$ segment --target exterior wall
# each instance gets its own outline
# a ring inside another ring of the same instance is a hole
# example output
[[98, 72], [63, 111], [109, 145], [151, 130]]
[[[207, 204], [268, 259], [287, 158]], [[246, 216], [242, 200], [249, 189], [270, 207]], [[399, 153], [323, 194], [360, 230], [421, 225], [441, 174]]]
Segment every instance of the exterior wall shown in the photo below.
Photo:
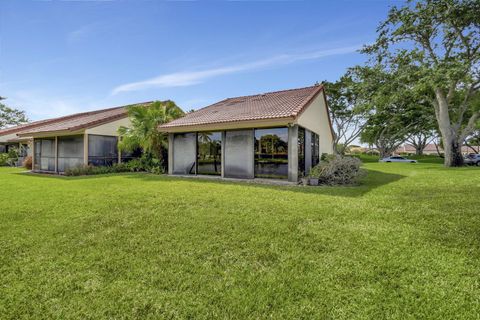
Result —
[[223, 158], [222, 165], [224, 169], [224, 177], [235, 178], [243, 178], [250, 179], [254, 178], [254, 129], [249, 129], [247, 130], [242, 130], [226, 131], [224, 135], [224, 148], [222, 148]]
[[195, 173], [196, 151], [196, 133], [184, 133], [182, 134], [175, 134], [173, 138], [173, 174], [189, 174], [190, 172]]
[[333, 154], [333, 138], [328, 114], [327, 109], [325, 102], [324, 92], [322, 91], [316, 98], [304, 111], [298, 118], [296, 122], [299, 125], [305, 128], [318, 134], [319, 135], [320, 149], [320, 154], [324, 153]]
[[18, 138], [16, 134], [17, 133], [11, 133], [13, 134], [9, 134], [0, 136], [0, 143], [7, 143], [5, 142], [9, 141], [13, 139], [17, 139]]
[[127, 117], [122, 119], [121, 119], [104, 124], [94, 127], [85, 130], [85, 133], [88, 134], [102, 135], [111, 136], [118, 136], [118, 128], [121, 126], [130, 127], [131, 123], [130, 119]]

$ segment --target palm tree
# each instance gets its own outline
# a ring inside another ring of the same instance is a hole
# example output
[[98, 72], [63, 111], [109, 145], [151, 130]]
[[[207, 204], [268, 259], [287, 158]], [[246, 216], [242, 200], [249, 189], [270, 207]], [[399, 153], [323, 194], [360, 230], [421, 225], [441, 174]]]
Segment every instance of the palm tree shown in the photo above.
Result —
[[164, 150], [168, 149], [168, 134], [158, 130], [158, 126], [162, 124], [167, 123], [184, 115], [184, 112], [171, 100], [165, 101], [156, 101], [148, 105], [135, 105], [128, 107], [128, 113], [131, 123], [131, 128], [121, 126], [118, 131], [120, 136], [119, 149], [122, 151], [133, 151], [139, 148], [142, 149], [143, 153], [162, 161], [164, 160], [162, 156]]

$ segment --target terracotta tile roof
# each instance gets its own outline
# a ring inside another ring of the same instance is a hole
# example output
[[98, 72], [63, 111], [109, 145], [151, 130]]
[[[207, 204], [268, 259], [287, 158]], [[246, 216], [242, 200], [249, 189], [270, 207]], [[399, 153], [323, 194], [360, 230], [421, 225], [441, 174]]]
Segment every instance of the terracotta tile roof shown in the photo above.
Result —
[[43, 120], [31, 122], [15, 126], [2, 129], [0, 129], [0, 136], [2, 136], [12, 134], [32, 128], [47, 124], [48, 123], [54, 119], [49, 119], [47, 120]]
[[229, 98], [198, 110], [188, 114], [183, 117], [160, 126], [166, 129], [176, 127], [199, 125], [232, 122], [256, 120], [284, 118], [294, 118], [300, 114], [303, 110], [323, 88], [320, 84], [314, 86], [280, 91], [240, 97]]
[[[61, 131], [74, 131], [97, 126], [106, 123], [127, 117], [127, 108], [129, 106], [123, 106], [87, 112], [75, 114], [58, 118], [46, 120], [48, 122], [38, 126], [30, 127], [17, 133], [20, 136], [26, 136], [41, 133]], [[148, 105], [153, 102], [145, 102], [139, 104]]]

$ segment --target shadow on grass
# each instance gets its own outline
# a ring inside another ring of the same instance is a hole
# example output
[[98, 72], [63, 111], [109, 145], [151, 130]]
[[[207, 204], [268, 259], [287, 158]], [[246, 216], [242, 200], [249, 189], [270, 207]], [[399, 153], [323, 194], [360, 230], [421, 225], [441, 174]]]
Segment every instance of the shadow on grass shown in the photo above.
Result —
[[12, 174], [32, 177], [40, 179], [50, 179], [73, 182], [80, 180], [93, 180], [101, 178], [117, 177], [121, 177], [149, 182], [189, 182], [200, 187], [203, 185], [221, 185], [241, 186], [279, 191], [297, 192], [307, 194], [317, 194], [346, 197], [359, 197], [377, 188], [397, 181], [405, 177], [402, 175], [384, 172], [370, 169], [366, 169], [367, 173], [366, 177], [364, 177], [359, 185], [349, 186], [314, 186], [280, 185], [261, 183], [249, 180], [242, 181], [241, 179], [235, 181], [227, 180], [223, 180], [219, 178], [190, 177], [184, 177], [161, 175], [157, 175], [145, 173], [121, 173], [70, 177], [50, 174], [43, 174], [24, 172]]
[[152, 182], [161, 180], [165, 181], [189, 182], [200, 185], [212, 185], [219, 184], [237, 186], [242, 185], [248, 187], [266, 189], [279, 191], [297, 192], [307, 194], [317, 194], [346, 197], [359, 197], [377, 188], [399, 180], [406, 177], [402, 175], [389, 173], [368, 169], [366, 169], [367, 173], [366, 177], [364, 177], [359, 185], [349, 186], [313, 186], [279, 185], [260, 183], [254, 181], [242, 180], [235, 181], [227, 180], [223, 180], [219, 178], [188, 177], [168, 176], [159, 176], [147, 174], [139, 175], [128, 175], [127, 178], [138, 179], [148, 182]]

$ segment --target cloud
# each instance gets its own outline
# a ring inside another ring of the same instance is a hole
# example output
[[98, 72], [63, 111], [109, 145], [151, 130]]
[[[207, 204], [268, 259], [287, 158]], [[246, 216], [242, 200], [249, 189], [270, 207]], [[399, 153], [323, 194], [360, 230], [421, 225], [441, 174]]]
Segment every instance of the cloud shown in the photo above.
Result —
[[286, 54], [274, 56], [270, 58], [256, 61], [249, 63], [222, 67], [199, 71], [188, 71], [171, 73], [162, 75], [149, 79], [125, 84], [115, 87], [112, 91], [112, 96], [124, 92], [137, 91], [152, 88], [189, 86], [201, 83], [208, 79], [224, 75], [255, 70], [263, 68], [289, 64], [299, 61], [308, 60], [314, 60], [329, 56], [351, 53], [360, 49], [361, 45], [343, 47], [296, 54]]

